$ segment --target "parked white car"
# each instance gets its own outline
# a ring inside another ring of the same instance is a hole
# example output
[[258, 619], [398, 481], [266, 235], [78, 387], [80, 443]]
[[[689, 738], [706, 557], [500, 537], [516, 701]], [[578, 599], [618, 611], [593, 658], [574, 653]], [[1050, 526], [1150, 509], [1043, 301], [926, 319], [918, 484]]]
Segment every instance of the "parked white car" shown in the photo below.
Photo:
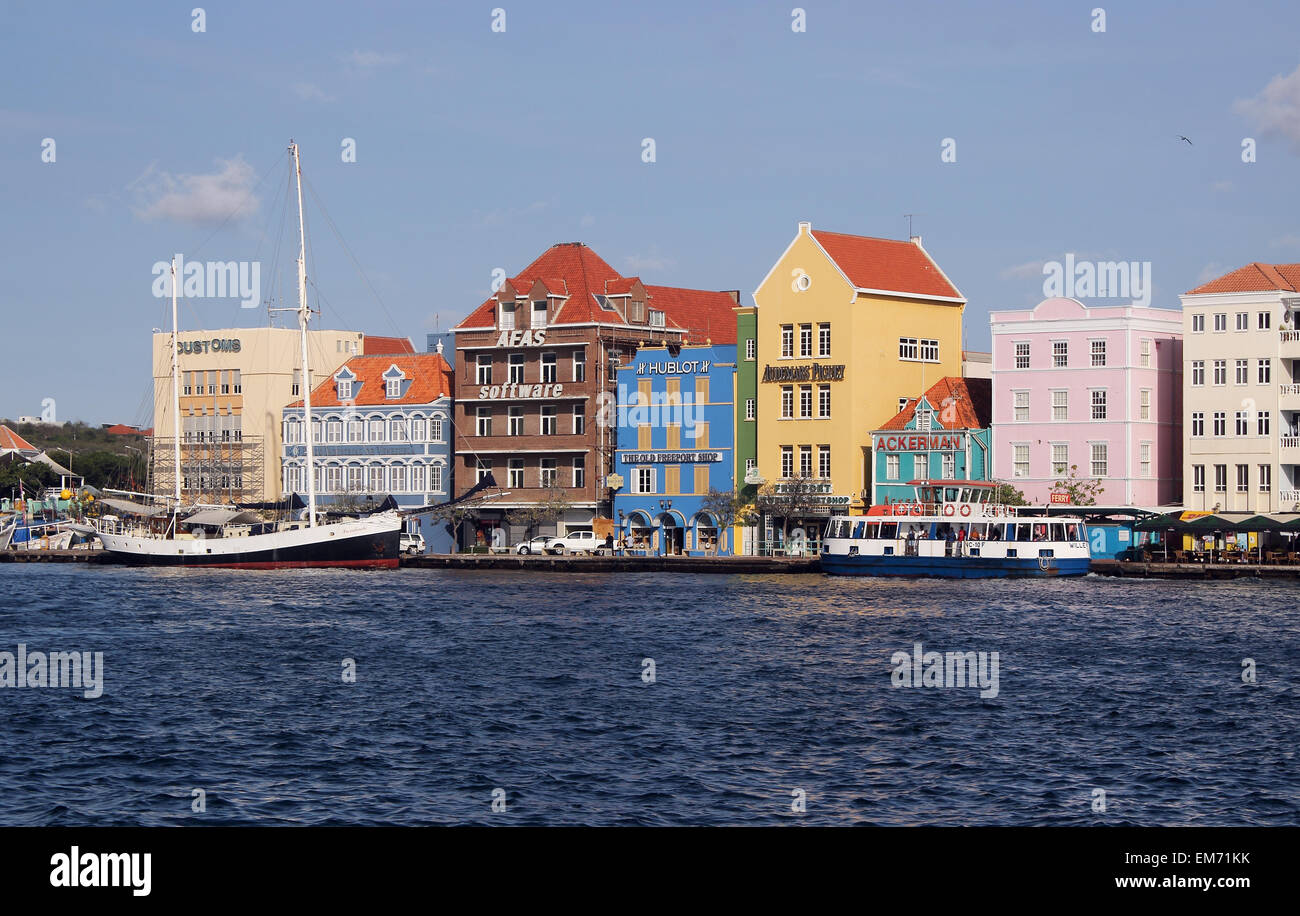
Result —
[[400, 552], [404, 554], [417, 555], [423, 554], [426, 549], [426, 544], [422, 534], [418, 533], [402, 532], [400, 536], [399, 547]]
[[545, 535], [538, 535], [516, 546], [515, 553], [520, 555], [539, 554], [546, 552], [550, 543], [556, 539], [554, 537]]
[[569, 532], [564, 536], [552, 539], [545, 549], [547, 553], [559, 554], [590, 553], [603, 546], [603, 541], [598, 541], [593, 531], [586, 530]]

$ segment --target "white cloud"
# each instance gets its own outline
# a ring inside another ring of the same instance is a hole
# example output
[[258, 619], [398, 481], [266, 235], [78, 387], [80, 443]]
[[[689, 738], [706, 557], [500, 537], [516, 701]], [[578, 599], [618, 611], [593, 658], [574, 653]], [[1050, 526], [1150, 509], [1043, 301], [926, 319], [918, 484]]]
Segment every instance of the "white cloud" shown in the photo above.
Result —
[[1046, 263], [1044, 259], [1039, 259], [1008, 267], [1002, 270], [1000, 275], [1004, 278], [1042, 277], [1042, 266]]
[[260, 200], [253, 192], [255, 174], [253, 168], [240, 155], [230, 160], [217, 160], [219, 170], [206, 174], [174, 174], [156, 170], [154, 164], [128, 186], [143, 202], [135, 213], [142, 220], [169, 220], [197, 224], [223, 222], [238, 211], [240, 218], [248, 219], [260, 209]]
[[366, 50], [354, 50], [343, 56], [344, 63], [363, 69], [369, 69], [388, 66], [396, 66], [404, 60], [404, 54], [393, 52], [381, 52]]
[[629, 255], [624, 258], [624, 263], [627, 270], [631, 271], [633, 275], [638, 275], [643, 272], [656, 272], [668, 270], [676, 264], [675, 260], [655, 253], [643, 255]]
[[1200, 286], [1222, 276], [1229, 271], [1217, 262], [1211, 262], [1204, 267], [1198, 276], [1196, 285]]
[[1260, 132], [1266, 136], [1279, 136], [1290, 140], [1295, 151], [1300, 153], [1300, 65], [1288, 75], [1276, 75], [1256, 97], [1235, 101], [1233, 108], [1235, 112], [1253, 121]]
[[326, 103], [334, 101], [334, 98], [328, 94], [316, 84], [308, 82], [297, 82], [291, 87], [293, 92], [300, 100], [312, 102], [319, 102]]

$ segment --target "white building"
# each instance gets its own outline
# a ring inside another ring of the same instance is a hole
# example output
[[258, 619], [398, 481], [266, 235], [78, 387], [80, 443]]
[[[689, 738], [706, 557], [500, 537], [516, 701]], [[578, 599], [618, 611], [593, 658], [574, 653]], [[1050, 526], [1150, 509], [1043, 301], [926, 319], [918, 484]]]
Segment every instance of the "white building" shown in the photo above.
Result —
[[1184, 313], [1184, 505], [1191, 510], [1264, 512], [1291, 511], [1300, 499], [1300, 264], [1269, 265], [1255, 262], [1195, 288], [1181, 297]]

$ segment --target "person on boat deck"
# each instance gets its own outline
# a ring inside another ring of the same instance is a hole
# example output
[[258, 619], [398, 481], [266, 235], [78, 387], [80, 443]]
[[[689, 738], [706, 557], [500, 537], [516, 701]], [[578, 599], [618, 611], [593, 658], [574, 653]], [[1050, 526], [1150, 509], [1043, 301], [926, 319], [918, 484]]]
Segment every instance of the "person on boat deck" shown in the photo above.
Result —
[[966, 539], [966, 531], [964, 527], [958, 529], [956, 539], [959, 543]]
[[969, 535], [969, 540], [980, 540], [981, 538], [979, 531], [975, 528], [972, 528]]

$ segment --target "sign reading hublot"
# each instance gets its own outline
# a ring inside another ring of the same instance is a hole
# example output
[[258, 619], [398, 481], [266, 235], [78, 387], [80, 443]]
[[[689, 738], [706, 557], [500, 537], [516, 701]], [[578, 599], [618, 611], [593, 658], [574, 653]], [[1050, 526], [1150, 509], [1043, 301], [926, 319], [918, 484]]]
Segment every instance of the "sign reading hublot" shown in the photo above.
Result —
[[840, 381], [844, 379], [845, 365], [823, 365], [814, 363], [810, 365], [792, 366], [766, 366], [762, 379], [763, 382], [835, 381]]

